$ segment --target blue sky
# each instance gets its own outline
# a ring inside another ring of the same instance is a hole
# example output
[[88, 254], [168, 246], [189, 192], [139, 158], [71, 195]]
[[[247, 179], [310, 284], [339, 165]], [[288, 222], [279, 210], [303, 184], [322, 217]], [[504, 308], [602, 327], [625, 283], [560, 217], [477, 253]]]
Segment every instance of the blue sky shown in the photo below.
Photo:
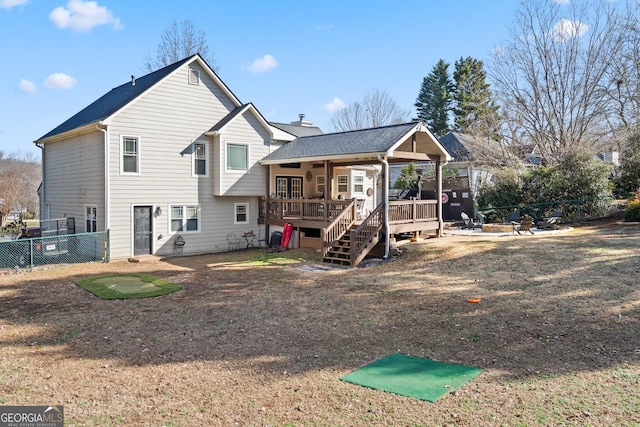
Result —
[[299, 112], [325, 131], [330, 131], [329, 120], [335, 108], [362, 100], [367, 92], [384, 89], [403, 108], [415, 115], [414, 103], [422, 81], [440, 58], [452, 64], [461, 57], [471, 56], [486, 61], [492, 49], [504, 40], [517, 0], [395, 1], [250, 1], [239, 2], [186, 0], [146, 2], [126, 0], [0, 0], [0, 52], [3, 62], [0, 72], [0, 151], [40, 154], [34, 141], [114, 87], [127, 82], [132, 74], [142, 76], [144, 58], [155, 53], [162, 32], [174, 21], [191, 20], [196, 27], [206, 32], [207, 41], [219, 67], [219, 75], [242, 102], [253, 102], [267, 120], [286, 123], [297, 120]]

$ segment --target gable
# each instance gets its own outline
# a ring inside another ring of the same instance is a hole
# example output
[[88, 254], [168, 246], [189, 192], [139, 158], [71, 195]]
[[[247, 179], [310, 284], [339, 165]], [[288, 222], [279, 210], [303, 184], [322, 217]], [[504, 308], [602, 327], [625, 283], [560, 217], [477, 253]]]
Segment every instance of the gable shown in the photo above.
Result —
[[198, 54], [197, 54], [138, 78], [133, 77], [130, 81], [113, 89], [40, 138], [35, 142], [46, 142], [46, 140], [89, 125], [107, 122], [125, 108], [133, 103], [153, 88], [184, 66], [190, 66], [200, 71], [202, 77], [206, 77], [217, 86], [229, 101], [229, 106], [234, 107], [241, 104], [239, 100], [202, 59]]

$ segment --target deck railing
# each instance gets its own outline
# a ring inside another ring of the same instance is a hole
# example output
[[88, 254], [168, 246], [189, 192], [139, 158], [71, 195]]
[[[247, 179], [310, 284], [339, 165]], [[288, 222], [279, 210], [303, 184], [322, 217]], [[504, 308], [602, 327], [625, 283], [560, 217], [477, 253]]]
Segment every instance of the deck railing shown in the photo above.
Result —
[[352, 200], [332, 200], [310, 199], [297, 199], [265, 198], [263, 197], [260, 204], [259, 216], [263, 218], [277, 220], [302, 220], [331, 222], [348, 206], [352, 203]]
[[410, 200], [393, 201], [389, 202], [389, 224], [402, 224], [432, 221], [437, 220], [437, 200], [420, 200], [412, 199]]

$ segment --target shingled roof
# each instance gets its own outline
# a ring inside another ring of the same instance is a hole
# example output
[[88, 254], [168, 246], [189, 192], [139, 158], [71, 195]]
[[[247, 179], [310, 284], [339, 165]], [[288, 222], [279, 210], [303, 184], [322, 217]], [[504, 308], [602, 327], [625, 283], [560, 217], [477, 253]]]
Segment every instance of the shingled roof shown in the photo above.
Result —
[[279, 129], [289, 133], [297, 137], [302, 137], [318, 135], [324, 134], [320, 128], [316, 126], [303, 126], [292, 124], [286, 124], [282, 123], [270, 122], [270, 126], [271, 125]]
[[311, 158], [334, 158], [354, 156], [385, 154], [389, 150], [411, 131], [419, 125], [413, 122], [382, 127], [310, 136], [300, 137], [284, 145], [264, 158], [260, 163], [267, 164], [275, 164], [284, 161], [290, 162], [305, 161]]
[[79, 112], [49, 132], [38, 139], [38, 141], [47, 138], [73, 130], [78, 128], [105, 120], [159, 82], [164, 78], [183, 65], [199, 55], [196, 54], [189, 57], [134, 80], [135, 84], [130, 81], [113, 89]]

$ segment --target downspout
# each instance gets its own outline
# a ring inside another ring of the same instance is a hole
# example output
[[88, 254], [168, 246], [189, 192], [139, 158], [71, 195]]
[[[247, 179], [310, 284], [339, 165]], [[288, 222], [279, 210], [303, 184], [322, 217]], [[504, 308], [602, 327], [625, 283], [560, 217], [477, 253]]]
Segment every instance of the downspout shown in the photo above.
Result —
[[385, 235], [385, 250], [384, 259], [389, 259], [390, 236], [389, 229], [390, 231], [389, 222], [389, 198], [388, 194], [389, 186], [389, 165], [385, 155], [384, 159], [381, 155], [378, 155], [378, 159], [383, 165], [383, 185], [384, 213]]
[[36, 146], [41, 149], [41, 174], [42, 178], [41, 185], [41, 193], [39, 199], [39, 216], [40, 220], [45, 219], [45, 208], [46, 203], [45, 188], [45, 157], [44, 144], [42, 143], [35, 142]]
[[110, 217], [109, 212], [110, 194], [109, 171], [109, 158], [110, 160], [109, 151], [109, 136], [108, 127], [104, 126], [107, 128], [100, 127], [100, 124], [96, 124], [96, 129], [104, 133], [104, 150], [105, 154], [104, 161], [104, 184], [105, 188], [104, 201], [104, 229], [105, 231], [109, 230], [110, 226]]

